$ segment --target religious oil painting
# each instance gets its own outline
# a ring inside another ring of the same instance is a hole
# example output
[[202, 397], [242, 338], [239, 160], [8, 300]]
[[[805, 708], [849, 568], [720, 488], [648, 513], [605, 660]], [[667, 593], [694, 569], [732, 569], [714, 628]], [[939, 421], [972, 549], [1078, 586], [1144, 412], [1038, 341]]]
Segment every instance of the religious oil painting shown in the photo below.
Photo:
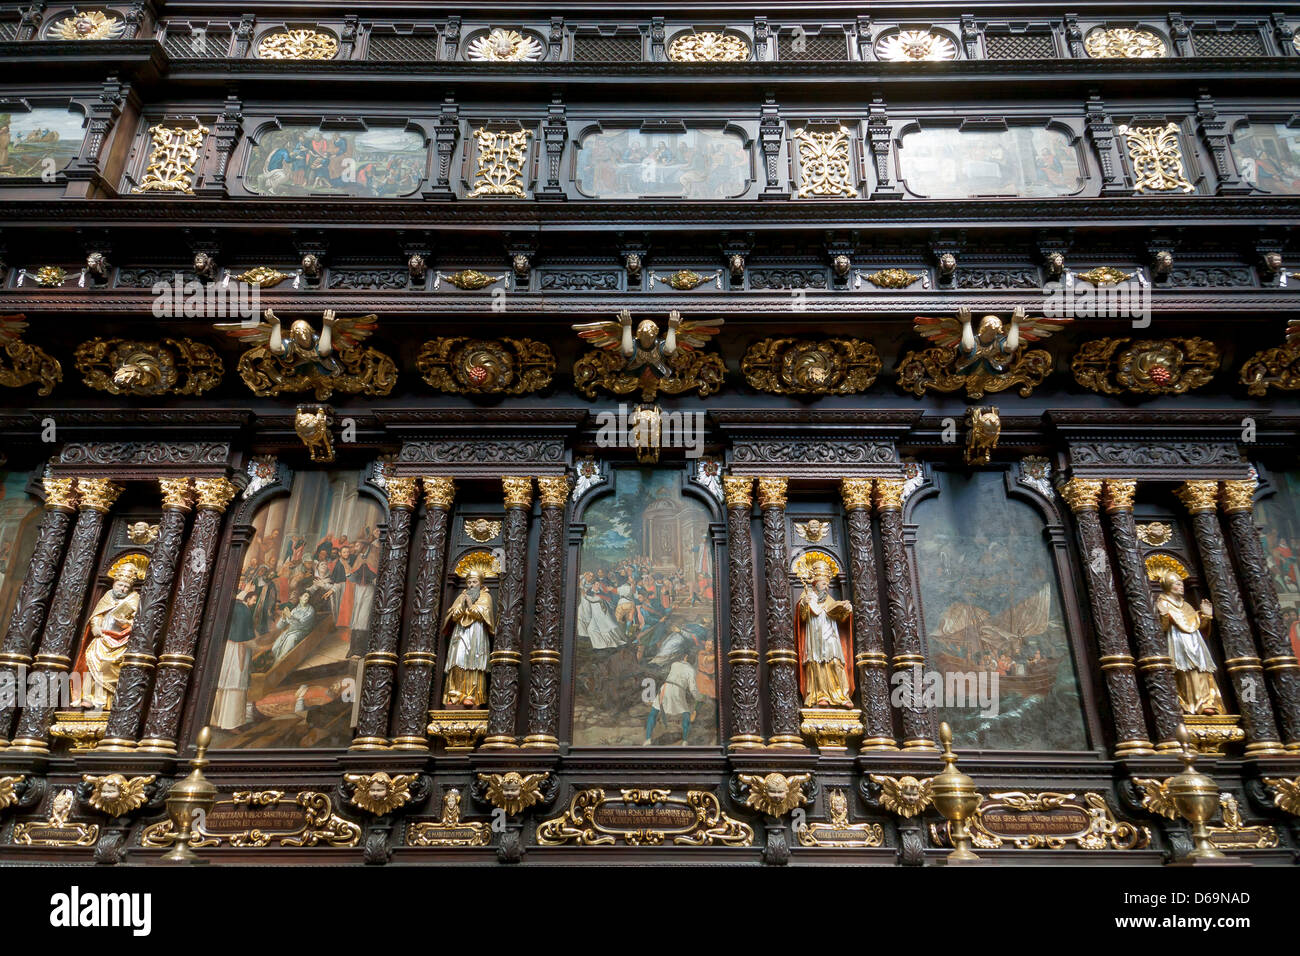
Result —
[[1015, 126], [1002, 130], [959, 130], [951, 127], [920, 130], [904, 134], [899, 151], [900, 175], [911, 193], [929, 198], [961, 198], [985, 196], [1018, 197], [1044, 197], [1076, 195], [1088, 181], [1081, 165], [1078, 151], [1064, 130]]
[[917, 527], [916, 560], [930, 665], [944, 675], [945, 705], [938, 708], [939, 719], [951, 723], [957, 746], [994, 750], [1079, 751], [1088, 747], [1077, 675], [1063, 621], [1061, 598], [1041, 519], [1030, 504], [1008, 498], [1001, 473], [979, 472], [966, 476], [936, 470], [934, 478], [939, 494], [917, 504], [914, 516]]
[[645, 132], [633, 129], [601, 131], [587, 135], [581, 140], [577, 153], [576, 186], [586, 196], [605, 199], [632, 199], [644, 197], [674, 197], [690, 199], [721, 199], [739, 197], [748, 188], [750, 175], [750, 155], [740, 134], [718, 130], [694, 129], [682, 132]]
[[1242, 179], [1265, 192], [1283, 194], [1300, 194], [1300, 128], [1291, 128], [1282, 124], [1252, 124], [1237, 127], [1233, 134], [1232, 151]]
[[40, 108], [27, 112], [0, 112], [0, 179], [51, 176], [64, 168], [78, 155], [84, 136], [85, 117], [78, 111], [54, 108]]
[[0, 472], [0, 634], [7, 625], [34, 549], [42, 512], [40, 503], [25, 490], [31, 475], [26, 472]]
[[423, 179], [426, 162], [425, 138], [418, 132], [392, 128], [383, 128], [366, 131], [324, 131], [318, 128], [292, 126], [265, 132], [250, 150], [245, 173], [245, 186], [253, 193], [272, 196], [347, 195], [362, 197], [393, 198], [410, 195], [418, 189]]
[[650, 469], [617, 469], [613, 494], [594, 501], [583, 514], [586, 532], [579, 554], [575, 644], [573, 742], [576, 746], [701, 746], [719, 743], [715, 586], [715, 570], [709, 532], [710, 514], [702, 503], [683, 494], [679, 472]]
[[357, 475], [351, 472], [301, 472], [295, 478], [289, 496], [272, 499], [252, 518], [254, 532], [243, 558], [218, 661], [217, 691], [210, 719], [215, 746], [236, 749], [345, 747], [350, 741], [355, 677], [367, 644], [378, 569], [383, 508], [373, 499], [359, 493]]
[[1260, 529], [1265, 558], [1272, 575], [1282, 611], [1283, 622], [1287, 629], [1292, 649], [1300, 656], [1300, 472], [1275, 472], [1270, 475], [1270, 483], [1275, 490], [1273, 494], [1261, 498], [1256, 508], [1256, 521]]

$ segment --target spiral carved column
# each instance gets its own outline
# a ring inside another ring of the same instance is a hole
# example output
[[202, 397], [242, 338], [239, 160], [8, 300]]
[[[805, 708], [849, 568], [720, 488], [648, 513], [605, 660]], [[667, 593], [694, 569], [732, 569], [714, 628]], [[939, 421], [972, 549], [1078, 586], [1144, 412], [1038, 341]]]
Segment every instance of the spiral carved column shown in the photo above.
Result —
[[1286, 751], [1300, 753], [1300, 667], [1290, 643], [1273, 580], [1268, 567], [1252, 512], [1256, 481], [1224, 481], [1221, 502], [1240, 572], [1258, 631], [1264, 655], [1263, 665], [1273, 692]]
[[787, 478], [758, 478], [758, 502], [762, 514], [766, 595], [766, 627], [771, 736], [768, 746], [778, 749], [805, 750], [806, 746], [799, 732], [801, 700], [798, 685], [798, 662], [794, 638], [786, 540], [785, 517]]
[[[875, 481], [875, 501], [879, 516], [893, 652], [892, 664], [895, 675], [906, 672], [905, 684], [916, 691], [922, 687], [925, 659], [922, 651], [909, 562], [903, 539], [902, 513], [904, 481], [897, 479]], [[932, 719], [929, 709], [912, 694], [901, 709], [904, 751], [938, 752], [938, 748], [932, 736]]]
[[[32, 554], [0, 647], [0, 673], [13, 676], [0, 678], [16, 687], [25, 680], [25, 671], [32, 662], [32, 653], [49, 608], [64, 551], [77, 509], [74, 478], [44, 478], [45, 511]], [[0, 703], [0, 749], [6, 748], [18, 707], [16, 699]]]
[[1224, 549], [1225, 544], [1216, 513], [1220, 484], [1216, 481], [1187, 481], [1174, 492], [1189, 511], [1203, 570], [1207, 580], [1215, 613], [1214, 621], [1224, 653], [1224, 666], [1232, 682], [1248, 740], [1245, 750], [1247, 755], [1272, 755], [1284, 753], [1285, 749], [1279, 739], [1273, 710], [1265, 689], [1262, 664], [1247, 622], [1243, 601]]
[[889, 701], [888, 658], [885, 652], [882, 615], [879, 600], [879, 585], [871, 523], [872, 479], [846, 478], [841, 481], [841, 491], [847, 515], [847, 530], [852, 577], [854, 650], [865, 728], [862, 750], [896, 750]]
[[70, 672], [81, 612], [92, 580], [106, 515], [123, 489], [106, 478], [79, 478], [77, 482], [79, 512], [44, 627], [29, 683], [43, 694], [39, 701], [30, 698], [21, 715], [17, 732], [12, 744], [14, 750], [48, 753], [49, 730], [58, 699], [60, 676]]
[[1075, 514], [1080, 549], [1094, 627], [1100, 652], [1099, 662], [1108, 688], [1117, 741], [1114, 754], [1119, 757], [1155, 753], [1148, 736], [1137, 687], [1134, 659], [1129, 647], [1098, 510], [1102, 488], [1102, 481], [1075, 477], [1061, 486], [1061, 494]]
[[754, 481], [752, 477], [725, 476], [723, 480], [728, 526], [728, 575], [730, 603], [728, 660], [730, 676], [732, 732], [728, 747], [733, 750], [760, 749], [764, 747], [761, 722], [759, 682], [759, 656], [756, 647], [754, 574], [751, 531]]
[[1145, 566], [1141, 557], [1133, 512], [1136, 481], [1106, 479], [1104, 503], [1109, 521], [1117, 564], [1128, 607], [1138, 656], [1137, 667], [1142, 676], [1157, 735], [1156, 751], [1177, 751], [1182, 748], [1177, 739], [1177, 729], [1182, 719], [1172, 663], [1166, 642], [1160, 631]]
[[534, 620], [534, 638], [529, 657], [530, 665], [527, 734], [523, 742], [524, 749], [558, 750], [558, 728], [561, 654], [560, 645], [563, 617], [564, 561], [564, 515], [569, 489], [567, 475], [537, 478], [541, 511]]
[[427, 476], [422, 479], [426, 506], [426, 522], [419, 558], [412, 613], [398, 681], [397, 711], [393, 724], [392, 748], [396, 750], [428, 750], [426, 732], [441, 621], [441, 604], [450, 511], [454, 500], [455, 488], [452, 478]]
[[200, 627], [208, 597], [223, 516], [239, 488], [224, 477], [195, 479], [196, 515], [182, 559], [171, 616], [163, 642], [147, 718], [138, 749], [143, 752], [175, 754], [183, 707], [193, 668]]
[[490, 676], [488, 729], [481, 750], [513, 749], [518, 746], [515, 733], [518, 704], [519, 667], [522, 659], [519, 648], [524, 610], [524, 593], [528, 543], [528, 529], [532, 500], [532, 477], [507, 477], [502, 479], [505, 502], [503, 537], [505, 564], [500, 590], [501, 613], [489, 662]]
[[387, 748], [389, 742], [386, 736], [389, 723], [394, 680], [398, 663], [397, 655], [408, 570], [409, 548], [412, 517], [418, 501], [417, 478], [389, 478], [386, 490], [389, 507], [388, 524], [376, 580], [374, 602], [371, 610], [369, 644], [364, 661], [357, 729], [350, 750], [374, 750]]

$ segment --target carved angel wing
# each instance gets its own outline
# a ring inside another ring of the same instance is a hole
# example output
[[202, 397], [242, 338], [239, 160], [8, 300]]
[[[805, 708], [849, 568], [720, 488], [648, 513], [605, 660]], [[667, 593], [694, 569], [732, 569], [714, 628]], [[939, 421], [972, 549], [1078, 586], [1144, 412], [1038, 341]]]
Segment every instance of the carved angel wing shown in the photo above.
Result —
[[689, 351], [704, 347], [719, 331], [725, 320], [720, 318], [703, 320], [684, 320], [679, 323], [676, 332], [677, 344], [682, 348]]
[[273, 326], [270, 319], [274, 314], [271, 309], [267, 309], [261, 322], [254, 325], [246, 322], [224, 323], [216, 323], [215, 327], [248, 346], [265, 346], [269, 344]]
[[1039, 341], [1050, 336], [1072, 321], [1068, 318], [1025, 318], [1022, 310], [1017, 310], [1021, 313], [1018, 318], [1019, 334], [1022, 341], [1027, 342]]
[[1272, 789], [1274, 802], [1278, 808], [1293, 815], [1300, 816], [1300, 776], [1293, 780], [1288, 780], [1284, 778], [1265, 778], [1263, 782]]
[[17, 314], [6, 316], [0, 316], [0, 344], [6, 344], [18, 339], [26, 328], [28, 324], [24, 314]]
[[914, 330], [921, 335], [934, 342], [940, 347], [949, 348], [954, 347], [960, 342], [962, 329], [961, 323], [957, 319], [949, 317], [931, 317], [917, 316], [914, 320]]
[[1142, 791], [1142, 806], [1151, 813], [1163, 816], [1170, 819], [1175, 819], [1178, 814], [1173, 800], [1165, 786], [1163, 781], [1151, 778], [1138, 778], [1134, 777], [1132, 782]]
[[1286, 340], [1288, 344], [1295, 344], [1300, 341], [1300, 319], [1288, 319], [1286, 334]]
[[595, 322], [575, 324], [572, 327], [581, 337], [594, 347], [607, 350], [616, 351], [621, 348], [622, 334], [622, 326], [616, 321], [601, 320]]
[[332, 327], [332, 339], [335, 347], [343, 351], [350, 350], [357, 347], [361, 342], [372, 334], [378, 328], [378, 317], [375, 313], [356, 317], [340, 317], [336, 318]]

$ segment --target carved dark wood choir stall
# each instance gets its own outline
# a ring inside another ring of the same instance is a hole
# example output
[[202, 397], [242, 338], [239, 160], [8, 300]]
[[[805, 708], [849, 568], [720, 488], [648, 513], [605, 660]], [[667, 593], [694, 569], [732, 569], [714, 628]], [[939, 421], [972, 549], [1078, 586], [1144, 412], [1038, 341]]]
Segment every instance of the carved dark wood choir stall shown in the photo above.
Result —
[[0, 1], [0, 860], [117, 863], [191, 859], [342, 864], [613, 861], [931, 864], [959, 860], [1162, 863], [1219, 856], [1283, 865], [1300, 858], [1300, 306], [1294, 225], [1300, 218], [1299, 7], [1285, 4], [970, 4], [749, 4], [668, 0], [649, 17], [627, 5], [419, 4]]

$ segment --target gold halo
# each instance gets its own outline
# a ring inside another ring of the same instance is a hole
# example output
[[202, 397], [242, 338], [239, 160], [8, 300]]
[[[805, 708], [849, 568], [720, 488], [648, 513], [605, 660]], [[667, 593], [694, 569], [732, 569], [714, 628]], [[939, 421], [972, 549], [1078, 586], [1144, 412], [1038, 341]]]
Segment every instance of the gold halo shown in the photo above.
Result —
[[824, 562], [828, 565], [832, 578], [840, 573], [840, 568], [835, 558], [827, 552], [819, 550], [808, 550], [795, 559], [791, 566], [792, 572], [796, 574], [805, 585], [812, 579], [813, 566], [819, 562]]
[[1172, 571], [1185, 581], [1189, 576], [1189, 572], [1183, 564], [1172, 556], [1165, 554], [1153, 554], [1145, 559], [1145, 565], [1149, 581], [1159, 581], [1166, 572]]
[[118, 558], [108, 569], [108, 576], [110, 580], [116, 580], [118, 575], [125, 569], [132, 568], [136, 580], [143, 581], [149, 562], [148, 556], [142, 553], [129, 553]]
[[498, 576], [501, 569], [498, 560], [495, 555], [488, 551], [473, 551], [461, 557], [455, 566], [454, 570], [456, 575], [466, 579], [471, 572], [478, 572], [482, 578], [494, 578]]

